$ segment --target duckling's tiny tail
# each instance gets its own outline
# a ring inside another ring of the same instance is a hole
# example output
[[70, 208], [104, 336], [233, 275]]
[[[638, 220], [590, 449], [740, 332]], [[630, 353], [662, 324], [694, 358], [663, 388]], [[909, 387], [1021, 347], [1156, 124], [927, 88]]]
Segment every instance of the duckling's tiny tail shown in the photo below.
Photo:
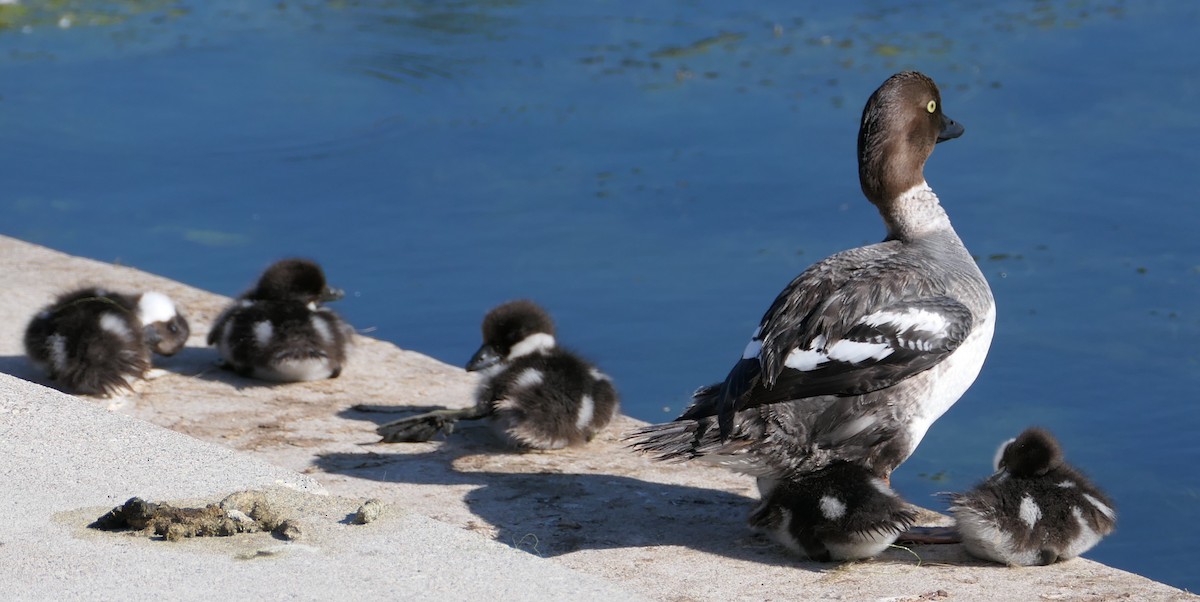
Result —
[[58, 375], [71, 389], [84, 394], [111, 396], [133, 391], [131, 380], [143, 376], [151, 367], [148, 358], [134, 351], [122, 349], [115, 350], [105, 345], [93, 345], [85, 351], [85, 359], [76, 363], [73, 367]]

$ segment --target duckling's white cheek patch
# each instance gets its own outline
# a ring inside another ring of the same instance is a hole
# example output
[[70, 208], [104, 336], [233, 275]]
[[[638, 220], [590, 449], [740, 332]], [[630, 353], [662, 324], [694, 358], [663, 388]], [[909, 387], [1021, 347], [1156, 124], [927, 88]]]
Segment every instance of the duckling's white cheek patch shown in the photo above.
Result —
[[271, 339], [273, 334], [273, 329], [272, 324], [268, 321], [261, 321], [253, 325], [253, 331], [255, 339], [259, 346], [263, 347], [267, 345]]
[[1001, 462], [1002, 462], [1004, 454], [1008, 446], [1016, 440], [1015, 438], [1010, 438], [1000, 445], [995, 453], [994, 453], [992, 465], [994, 470], [999, 471]]
[[138, 314], [143, 325], [148, 325], [157, 322], [166, 322], [174, 318], [177, 312], [174, 302], [167, 296], [158, 292], [153, 291], [143, 294], [138, 304]]
[[607, 381], [611, 382], [611, 378], [607, 375], [596, 368], [593, 367], [589, 369], [590, 376], [595, 380], [601, 382]]
[[110, 313], [106, 313], [101, 316], [99, 322], [100, 328], [123, 340], [130, 340], [131, 336], [130, 330], [120, 316]]
[[527, 355], [531, 353], [552, 349], [556, 346], [556, 341], [552, 335], [544, 333], [537, 333], [530, 335], [513, 346], [508, 355], [508, 359], [513, 359]]

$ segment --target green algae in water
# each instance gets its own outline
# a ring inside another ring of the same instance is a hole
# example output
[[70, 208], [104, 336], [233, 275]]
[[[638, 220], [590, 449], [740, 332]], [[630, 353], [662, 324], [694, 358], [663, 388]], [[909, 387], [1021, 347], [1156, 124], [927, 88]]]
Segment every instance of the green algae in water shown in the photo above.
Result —
[[734, 43], [746, 38], [744, 34], [723, 32], [715, 36], [704, 38], [686, 46], [672, 46], [661, 49], [652, 53], [650, 57], [655, 59], [664, 58], [682, 58], [702, 54], [719, 45]]
[[123, 23], [134, 16], [162, 12], [165, 16], [173, 17], [185, 14], [187, 10], [178, 6], [178, 0], [127, 0], [102, 2], [95, 0], [23, 0], [21, 4], [0, 4], [0, 30], [50, 26], [62, 28], [81, 26], [109, 26]]

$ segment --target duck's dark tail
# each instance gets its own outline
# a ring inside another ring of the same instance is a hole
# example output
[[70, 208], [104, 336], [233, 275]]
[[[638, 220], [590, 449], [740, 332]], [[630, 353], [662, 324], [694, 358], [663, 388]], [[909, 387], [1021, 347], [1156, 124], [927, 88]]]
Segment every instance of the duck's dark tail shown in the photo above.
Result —
[[624, 439], [634, 451], [648, 454], [661, 461], [683, 461], [695, 458], [702, 454], [697, 452], [698, 443], [703, 437], [703, 424], [690, 420], [678, 420], [672, 422], [645, 426], [628, 434]]
[[402, 442], [428, 442], [440, 432], [448, 435], [453, 432], [455, 425], [462, 420], [473, 420], [483, 418], [491, 414], [490, 407], [473, 406], [469, 408], [459, 409], [439, 409], [379, 425], [376, 432], [381, 436], [381, 442], [389, 443]]
[[723, 442], [718, 429], [716, 414], [711, 408], [720, 394], [720, 385], [699, 388], [693, 395], [693, 404], [679, 418], [672, 422], [650, 425], [637, 429], [624, 438], [634, 450], [651, 455], [661, 461], [683, 461], [714, 453], [729, 453], [736, 442]]

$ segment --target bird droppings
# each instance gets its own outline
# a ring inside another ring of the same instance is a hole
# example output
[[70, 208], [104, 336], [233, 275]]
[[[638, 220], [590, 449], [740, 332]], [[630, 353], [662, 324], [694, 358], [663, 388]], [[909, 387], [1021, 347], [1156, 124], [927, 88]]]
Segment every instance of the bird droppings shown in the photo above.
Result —
[[303, 533], [299, 524], [295, 519], [286, 519], [277, 525], [272, 531], [275, 536], [288, 541], [296, 541], [302, 538]]
[[351, 522], [357, 525], [365, 525], [378, 519], [383, 509], [384, 503], [375, 497], [367, 500], [362, 504], [354, 515]]
[[173, 541], [195, 537], [226, 537], [242, 533], [270, 532], [283, 539], [294, 540], [300, 536], [300, 530], [295, 521], [282, 518], [268, 502], [264, 493], [259, 491], [242, 491], [230, 495], [218, 503], [199, 508], [178, 507], [164, 503], [154, 503], [135, 497], [109, 511], [87, 527], [107, 531], [141, 531]]

